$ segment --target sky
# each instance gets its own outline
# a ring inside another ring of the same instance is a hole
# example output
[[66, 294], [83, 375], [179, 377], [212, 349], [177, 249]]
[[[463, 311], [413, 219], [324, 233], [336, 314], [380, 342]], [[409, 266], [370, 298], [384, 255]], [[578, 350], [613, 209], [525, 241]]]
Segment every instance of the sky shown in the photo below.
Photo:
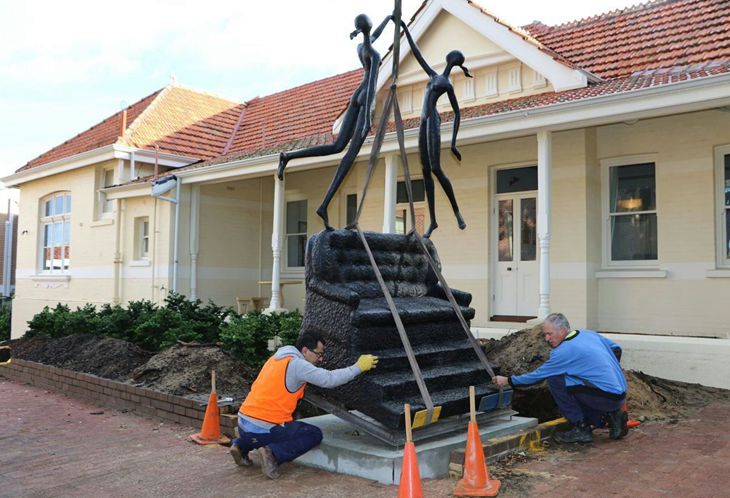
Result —
[[[376, 25], [393, 10], [394, 0], [205, 0], [126, 0], [122, 2], [75, 0], [30, 0], [23, 2], [0, 0], [0, 178], [7, 176], [37, 156], [170, 83], [172, 76], [179, 84], [239, 101], [245, 101], [357, 68], [356, 40], [349, 40], [355, 15], [366, 12]], [[561, 0], [555, 3], [544, 0], [475, 0], [480, 5], [511, 25], [521, 26], [537, 20], [549, 25], [564, 23], [632, 5], [631, 0]], [[410, 19], [423, 0], [402, 0], [403, 19]], [[394, 37], [389, 27], [375, 46], [384, 54]]]

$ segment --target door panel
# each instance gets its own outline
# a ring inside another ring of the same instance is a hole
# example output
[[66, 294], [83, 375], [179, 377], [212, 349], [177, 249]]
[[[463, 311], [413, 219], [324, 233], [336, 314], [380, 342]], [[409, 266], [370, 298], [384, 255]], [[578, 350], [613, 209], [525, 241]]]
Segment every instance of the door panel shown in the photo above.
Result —
[[536, 199], [535, 194], [523, 194], [500, 195], [497, 201], [497, 242], [495, 263], [496, 273], [495, 278], [493, 308], [491, 315], [512, 316], [535, 316], [538, 308], [538, 279], [536, 213]]

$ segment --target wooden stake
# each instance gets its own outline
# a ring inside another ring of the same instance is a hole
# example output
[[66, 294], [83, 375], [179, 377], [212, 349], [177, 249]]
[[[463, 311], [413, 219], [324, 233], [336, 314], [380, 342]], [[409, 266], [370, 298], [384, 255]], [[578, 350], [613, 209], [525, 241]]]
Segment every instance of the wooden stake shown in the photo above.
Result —
[[469, 387], [470, 409], [470, 420], [473, 422], [477, 421], [476, 420], [475, 396], [475, 389], [474, 385]]
[[216, 381], [215, 370], [213, 370], [211, 374], [211, 378], [212, 392], [216, 392]]
[[405, 416], [406, 432], [407, 442], [411, 443], [412, 439], [411, 416], [410, 408], [410, 404], [405, 404]]

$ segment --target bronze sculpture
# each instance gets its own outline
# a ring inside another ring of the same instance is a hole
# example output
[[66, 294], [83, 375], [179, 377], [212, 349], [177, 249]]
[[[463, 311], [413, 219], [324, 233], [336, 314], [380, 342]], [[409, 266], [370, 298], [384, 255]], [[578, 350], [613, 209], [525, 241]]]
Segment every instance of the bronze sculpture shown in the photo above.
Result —
[[435, 175], [448, 198], [457, 220], [459, 228], [463, 230], [466, 225], [460, 213], [451, 183], [441, 168], [440, 156], [441, 138], [440, 133], [441, 119], [436, 106], [439, 98], [446, 92], [454, 113], [454, 120], [451, 147], [451, 151], [460, 162], [461, 156], [456, 144], [456, 139], [460, 123], [460, 110], [449, 75], [451, 70], [454, 66], [459, 66], [467, 77], [472, 77], [467, 68], [463, 65], [465, 60], [462, 52], [455, 50], [446, 55], [446, 66], [442, 74], [438, 74], [429, 66], [411, 35], [405, 23], [400, 22], [405, 33], [414, 56], [429, 77], [425, 90], [420, 120], [418, 144], [423, 176], [430, 216], [430, 225], [424, 235], [427, 239], [438, 226], [435, 215], [434, 183], [431, 175]]
[[366, 14], [360, 14], [355, 19], [355, 29], [350, 35], [351, 40], [359, 34], [363, 33], [363, 41], [357, 48], [359, 59], [364, 69], [363, 80], [353, 94], [343, 119], [341, 129], [334, 143], [281, 153], [277, 174], [279, 180], [283, 179], [284, 170], [290, 159], [328, 155], [341, 152], [349, 142], [349, 148], [339, 165], [323, 200], [316, 212], [323, 220], [327, 230], [333, 229], [328, 222], [327, 209], [331, 200], [351, 169], [363, 143], [371, 128], [378, 73], [381, 57], [372, 44], [380, 35], [392, 16], [387, 16], [371, 35], [372, 23]]

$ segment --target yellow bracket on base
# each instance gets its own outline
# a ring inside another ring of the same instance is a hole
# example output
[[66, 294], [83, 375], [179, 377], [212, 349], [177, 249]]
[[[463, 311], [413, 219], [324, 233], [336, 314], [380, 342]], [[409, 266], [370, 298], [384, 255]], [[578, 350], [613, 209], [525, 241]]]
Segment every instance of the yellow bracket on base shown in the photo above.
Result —
[[431, 420], [427, 421], [428, 410], [422, 410], [415, 413], [413, 419], [412, 428], [414, 429], [437, 422], [440, 416], [442, 407], [437, 405], [433, 410]]

